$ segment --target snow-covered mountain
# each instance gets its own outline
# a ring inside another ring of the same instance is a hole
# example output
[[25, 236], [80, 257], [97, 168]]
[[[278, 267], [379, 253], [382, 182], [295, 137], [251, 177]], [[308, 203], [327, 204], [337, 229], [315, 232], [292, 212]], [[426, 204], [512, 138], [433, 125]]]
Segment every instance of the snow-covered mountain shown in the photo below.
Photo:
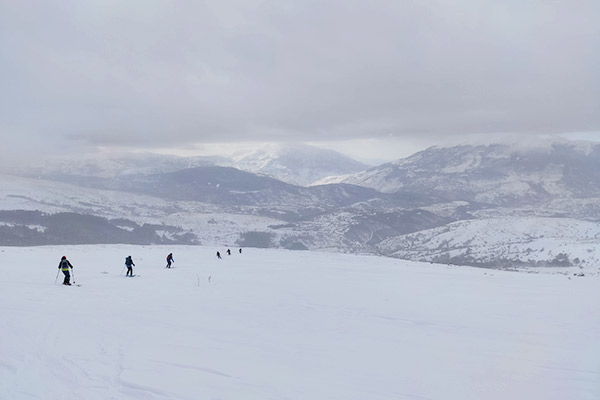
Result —
[[445, 148], [433, 147], [406, 158], [378, 166], [354, 175], [328, 178], [320, 183], [343, 182], [372, 188], [384, 192], [408, 191], [439, 196], [452, 200], [469, 201], [488, 204], [513, 206], [559, 198], [579, 198], [600, 197], [600, 144], [562, 141], [545, 141], [535, 145], [521, 146], [516, 144], [466, 145]]
[[[309, 248], [333, 248], [343, 251], [364, 248], [363, 237], [383, 237], [433, 227], [450, 221], [432, 213], [411, 211], [411, 205], [428, 204], [418, 197], [385, 194], [366, 188], [342, 184], [308, 188], [297, 187], [269, 178], [225, 167], [202, 167], [170, 173], [105, 180], [91, 180], [84, 185], [10, 176], [0, 176], [4, 184], [0, 188], [0, 233], [0, 243], [5, 245], [24, 244], [107, 243], [223, 243], [262, 247]], [[398, 213], [394, 213], [392, 205], [397, 205]], [[331, 236], [324, 232], [337, 232]], [[78, 228], [83, 234], [77, 235]]]
[[326, 177], [355, 173], [366, 170], [368, 166], [337, 152], [302, 144], [270, 144], [253, 151], [235, 155], [232, 159], [230, 166], [246, 171], [266, 175], [288, 183], [300, 186], [307, 186]]
[[69, 155], [53, 158], [37, 164], [32, 164], [25, 168], [20, 167], [11, 173], [25, 174], [31, 177], [43, 177], [71, 182], [85, 181], [91, 178], [113, 179], [118, 177], [123, 178], [135, 175], [147, 175], [173, 172], [190, 168], [212, 166], [231, 167], [240, 170], [270, 177], [296, 186], [307, 186], [319, 180], [332, 175], [350, 174], [366, 170], [368, 166], [337, 152], [302, 144], [270, 144], [248, 152], [240, 153], [231, 157], [211, 156], [181, 157], [177, 156], [147, 153], [124, 153], [104, 154], [96, 156], [81, 156]]
[[576, 267], [595, 263], [597, 258], [586, 256], [596, 236], [581, 232], [594, 232], [600, 220], [600, 152], [598, 146], [566, 142], [554, 142], [526, 148], [503, 144], [429, 149], [403, 160], [377, 167], [339, 183], [304, 187], [291, 184], [264, 175], [216, 165], [205, 159], [175, 159], [158, 157], [144, 169], [120, 170], [113, 166], [104, 170], [69, 169], [63, 174], [58, 166], [50, 174], [42, 170], [38, 179], [16, 176], [0, 176], [0, 245], [91, 243], [150, 243], [217, 244], [371, 253], [416, 260], [499, 267], [570, 265]]
[[495, 268], [518, 268], [524, 266], [556, 267], [573, 266], [584, 268], [600, 269], [600, 250], [597, 245], [600, 234], [600, 222], [589, 222], [565, 218], [513, 217], [457, 221], [443, 226], [399, 236], [385, 240], [378, 244], [383, 253], [405, 259], [442, 263], [451, 263], [455, 265], [474, 265]]

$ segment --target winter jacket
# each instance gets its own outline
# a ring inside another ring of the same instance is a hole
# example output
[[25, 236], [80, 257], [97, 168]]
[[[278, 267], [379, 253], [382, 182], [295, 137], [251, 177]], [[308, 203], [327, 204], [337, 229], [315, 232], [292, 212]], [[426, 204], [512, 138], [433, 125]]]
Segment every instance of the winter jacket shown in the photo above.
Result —
[[72, 269], [73, 267], [67, 259], [64, 259], [59, 262], [58, 268], [62, 270], [63, 271], [69, 271], [69, 267], [70, 268]]

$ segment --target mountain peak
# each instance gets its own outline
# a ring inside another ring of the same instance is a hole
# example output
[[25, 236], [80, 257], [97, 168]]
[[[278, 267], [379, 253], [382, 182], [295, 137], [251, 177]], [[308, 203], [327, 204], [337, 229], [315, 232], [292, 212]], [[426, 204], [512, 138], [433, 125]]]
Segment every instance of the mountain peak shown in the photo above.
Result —
[[307, 186], [327, 176], [350, 174], [365, 170], [368, 166], [333, 150], [324, 149], [304, 144], [268, 144], [254, 150], [234, 155], [231, 166], [247, 171], [267, 175], [288, 183], [303, 186]]

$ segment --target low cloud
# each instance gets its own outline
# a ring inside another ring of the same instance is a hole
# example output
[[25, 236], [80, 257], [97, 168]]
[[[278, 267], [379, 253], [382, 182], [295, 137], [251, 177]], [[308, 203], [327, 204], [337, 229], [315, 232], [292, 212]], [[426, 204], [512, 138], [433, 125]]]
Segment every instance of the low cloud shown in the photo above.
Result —
[[561, 2], [473, 1], [446, 2], [336, 1], [267, 2], [258, 0], [217, 2], [106, 1], [47, 3], [4, 2], [0, 7], [0, 87], [0, 128], [8, 143], [20, 151], [33, 141], [41, 148], [64, 148], [189, 146], [195, 143], [266, 141], [341, 141], [396, 138], [436, 140], [466, 134], [486, 135], [501, 132], [532, 134], [600, 130], [600, 27], [595, 16], [600, 15], [600, 4], [596, 1]]

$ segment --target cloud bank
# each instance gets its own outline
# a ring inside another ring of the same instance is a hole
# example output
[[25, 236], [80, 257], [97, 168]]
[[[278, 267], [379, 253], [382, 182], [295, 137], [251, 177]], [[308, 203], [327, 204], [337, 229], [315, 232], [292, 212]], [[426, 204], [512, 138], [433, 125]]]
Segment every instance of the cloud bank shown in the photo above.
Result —
[[197, 143], [249, 141], [336, 141], [396, 138], [446, 138], [453, 135], [513, 132], [525, 134], [600, 131], [600, 1], [551, 2], [541, 1], [368, 1], [206, 1], [202, 2], [116, 1], [12, 2], [0, 1], [0, 130], [4, 139], [18, 151], [28, 148], [63, 148], [71, 150], [102, 147], [182, 147]]

